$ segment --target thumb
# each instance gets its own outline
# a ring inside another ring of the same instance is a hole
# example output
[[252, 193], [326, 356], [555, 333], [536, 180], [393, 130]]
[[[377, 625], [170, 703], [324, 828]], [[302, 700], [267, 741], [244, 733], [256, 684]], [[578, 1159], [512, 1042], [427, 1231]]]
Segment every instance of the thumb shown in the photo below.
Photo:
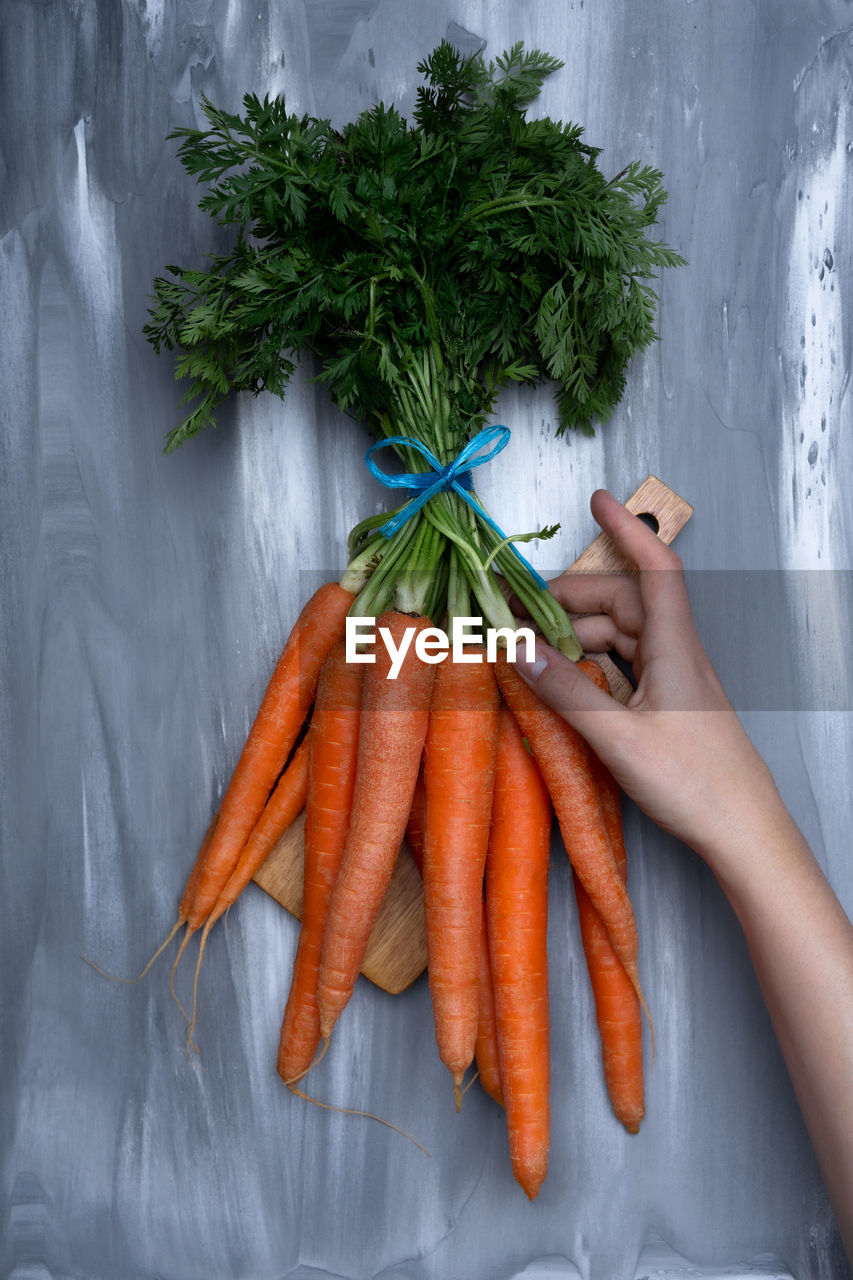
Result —
[[624, 717], [629, 715], [627, 709], [600, 688], [573, 662], [537, 636], [534, 662], [526, 662], [518, 655], [514, 667], [541, 699], [578, 731], [605, 763], [618, 755], [618, 743], [626, 727]]

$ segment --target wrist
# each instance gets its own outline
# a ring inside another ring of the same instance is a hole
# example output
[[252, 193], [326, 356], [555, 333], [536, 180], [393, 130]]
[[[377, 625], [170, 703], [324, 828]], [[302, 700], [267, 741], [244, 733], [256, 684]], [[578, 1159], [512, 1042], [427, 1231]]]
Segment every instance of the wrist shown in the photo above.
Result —
[[814, 861], [806, 842], [784, 804], [769, 770], [759, 756], [760, 769], [754, 768], [742, 789], [742, 796], [733, 798], [733, 804], [721, 814], [721, 819], [693, 846], [711, 868], [736, 912], [741, 915], [755, 899], [766, 895], [768, 882], [779, 885], [787, 870], [802, 866], [804, 860]]

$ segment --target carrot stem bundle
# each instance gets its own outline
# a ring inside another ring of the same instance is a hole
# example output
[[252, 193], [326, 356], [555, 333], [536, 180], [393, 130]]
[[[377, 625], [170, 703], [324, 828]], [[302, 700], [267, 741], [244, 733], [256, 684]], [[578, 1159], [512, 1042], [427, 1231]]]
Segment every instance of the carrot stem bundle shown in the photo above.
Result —
[[501, 707], [491, 832], [486, 868], [486, 905], [500, 1072], [513, 1174], [531, 1200], [537, 1195], [547, 1172], [550, 1131], [550, 1030], [547, 957], [547, 909], [551, 819], [551, 802], [538, 768], [525, 747], [518, 727], [507, 706]]
[[483, 882], [493, 794], [499, 697], [491, 665], [482, 661], [469, 663], [444, 662], [437, 670], [430, 708], [429, 727], [424, 748], [424, 778], [426, 797], [426, 833], [423, 878], [429, 981], [440, 1058], [452, 1073], [458, 1110], [462, 1078], [475, 1056], [479, 1010], [479, 959]]
[[290, 1085], [311, 1067], [320, 1041], [317, 989], [323, 933], [331, 895], [345, 845], [355, 780], [364, 666], [347, 664], [344, 643], [337, 644], [325, 662], [319, 685], [315, 709], [306, 741], [309, 749], [309, 771], [306, 803], [303, 914], [293, 973], [281, 1030], [277, 1067], [280, 1077]]

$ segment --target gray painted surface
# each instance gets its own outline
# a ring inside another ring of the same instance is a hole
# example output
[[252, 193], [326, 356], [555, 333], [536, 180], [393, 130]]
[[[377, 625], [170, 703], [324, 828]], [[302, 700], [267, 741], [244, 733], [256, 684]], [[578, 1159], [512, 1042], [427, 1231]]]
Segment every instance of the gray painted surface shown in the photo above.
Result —
[[[338, 569], [347, 529], [381, 498], [360, 463], [365, 439], [302, 378], [285, 403], [243, 401], [222, 415], [220, 429], [165, 460], [159, 452], [177, 403], [169, 367], [140, 337], [151, 278], [167, 262], [201, 257], [212, 237], [164, 134], [197, 118], [199, 93], [236, 107], [244, 89], [285, 90], [293, 107], [344, 120], [380, 96], [412, 106], [416, 63], [446, 32], [494, 53], [520, 37], [565, 58], [539, 109], [582, 122], [612, 173], [636, 156], [664, 168], [671, 193], [663, 233], [692, 264], [663, 282], [659, 345], [634, 366], [622, 409], [594, 440], [553, 441], [549, 392], [508, 396], [500, 408], [515, 440], [480, 488], [498, 518], [514, 529], [562, 518], [562, 535], [536, 558], [546, 572], [568, 562], [593, 533], [586, 499], [602, 482], [623, 497], [651, 470], [694, 503], [697, 514], [680, 541], [710, 649], [846, 909], [853, 908], [850, 850], [853, 685], [845, 655], [853, 549], [849, 296], [851, 276], [851, 6], [841, 0], [666, 0], [666, 4], [446, 0], [7, 0], [2, 8], [0, 258], [2, 429], [0, 796], [3, 1012], [0, 1039], [0, 1274], [95, 1280], [316, 1277], [488, 1280], [521, 1272], [620, 1280], [694, 1265], [829, 1280], [850, 1274], [737, 926], [713, 880], [695, 858], [628, 809], [627, 825], [646, 991], [657, 1020], [657, 1053], [641, 1135], [624, 1135], [606, 1108], [565, 858], [554, 851], [551, 923], [554, 1005], [554, 1130], [550, 1178], [532, 1207], [510, 1177], [500, 1115], [473, 1089], [459, 1118], [435, 1052], [424, 981], [399, 998], [359, 989], [313, 1085], [320, 1098], [377, 1111], [420, 1138], [432, 1158], [377, 1124], [314, 1110], [285, 1095], [273, 1065], [296, 928], [253, 886], [207, 950], [200, 1064], [184, 1062], [182, 1017], [169, 996], [165, 963], [134, 988], [107, 983], [79, 961], [82, 952], [114, 972], [132, 974], [168, 928], [188, 866], [312, 572]], [[764, 598], [740, 591], [743, 571], [796, 570], [767, 576], [778, 620], [756, 652], [751, 624]]]

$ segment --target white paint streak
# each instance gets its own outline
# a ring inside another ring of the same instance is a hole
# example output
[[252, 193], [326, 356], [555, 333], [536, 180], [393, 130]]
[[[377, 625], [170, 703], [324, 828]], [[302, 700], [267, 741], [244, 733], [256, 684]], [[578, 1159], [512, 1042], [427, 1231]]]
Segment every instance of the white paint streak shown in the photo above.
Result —
[[81, 788], [82, 859], [83, 863], [83, 919], [90, 919], [92, 915], [93, 895], [92, 865], [85, 769], [81, 770], [80, 784]]
[[141, 14], [147, 50], [152, 57], [157, 57], [160, 53], [163, 43], [163, 37], [165, 29], [166, 0], [146, 0], [141, 8]]
[[120, 306], [121, 295], [119, 266], [120, 258], [116, 237], [114, 205], [103, 193], [94, 188], [89, 176], [85, 118], [79, 118], [74, 129], [74, 141], [76, 152], [76, 177], [69, 221], [69, 249], [75, 285], [81, 292], [95, 342], [97, 362], [105, 369], [123, 366], [120, 349], [115, 339], [122, 322]]
[[849, 51], [845, 39], [827, 41], [794, 85], [798, 146], [788, 148], [791, 171], [783, 191], [787, 202], [796, 201], [789, 251], [782, 346], [783, 392], [783, 437], [779, 454], [779, 535], [783, 569], [835, 570], [812, 574], [792, 581], [790, 643], [796, 646], [803, 704], [816, 710], [797, 716], [796, 728], [813, 811], [794, 814], [802, 825], [810, 822], [813, 847], [834, 886], [849, 905], [850, 897], [846, 854], [851, 816], [849, 796], [839, 794], [835, 778], [848, 776], [853, 758], [849, 714], [826, 715], [826, 710], [847, 711], [851, 704], [849, 664], [849, 599], [842, 571], [851, 569], [853, 546], [850, 535], [849, 488], [853, 459], [846, 394], [849, 365], [844, 314], [849, 267], [849, 103], [844, 84], [849, 84]]
[[836, 551], [840, 546], [838, 519], [846, 478], [838, 465], [837, 444], [841, 429], [845, 368], [843, 357], [843, 281], [833, 268], [839, 251], [836, 221], [845, 210], [848, 159], [846, 151], [845, 104], [841, 103], [833, 148], [815, 157], [801, 180], [793, 226], [788, 269], [788, 301], [784, 338], [783, 361], [788, 362], [779, 490], [782, 496], [782, 527], [780, 531], [784, 568], [838, 568]]

